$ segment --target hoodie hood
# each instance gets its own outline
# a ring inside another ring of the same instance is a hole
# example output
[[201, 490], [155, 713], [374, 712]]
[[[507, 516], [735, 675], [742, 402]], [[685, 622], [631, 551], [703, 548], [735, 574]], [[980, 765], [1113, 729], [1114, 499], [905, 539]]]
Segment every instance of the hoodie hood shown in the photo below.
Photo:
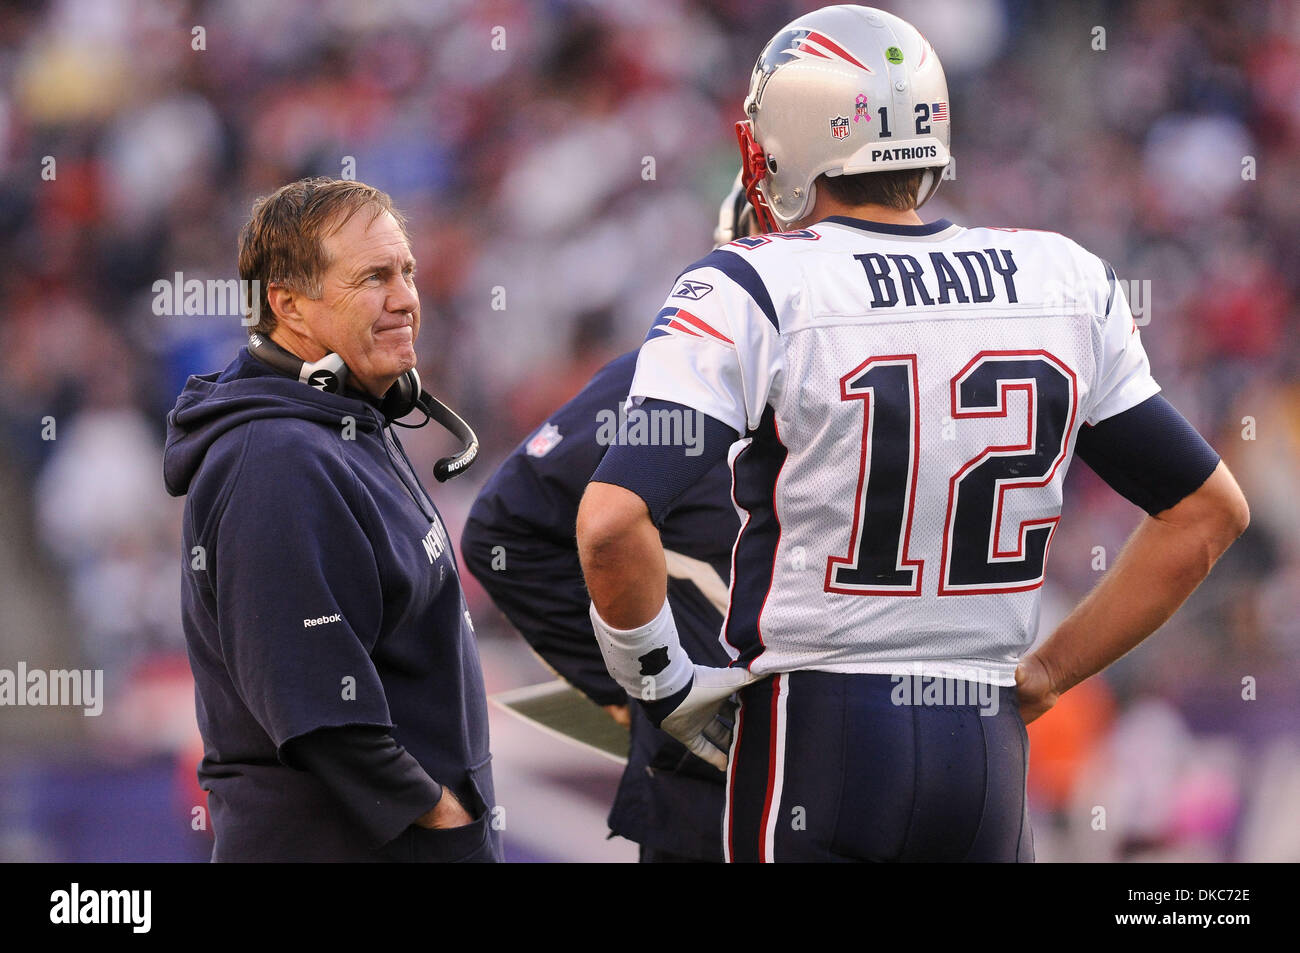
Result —
[[210, 446], [223, 434], [251, 420], [273, 417], [295, 417], [337, 427], [342, 417], [351, 415], [359, 432], [379, 432], [381, 424], [376, 401], [358, 396], [325, 393], [279, 373], [252, 357], [245, 346], [225, 371], [190, 377], [167, 418], [167, 431], [163, 459], [163, 474], [167, 492], [174, 497], [185, 495]]

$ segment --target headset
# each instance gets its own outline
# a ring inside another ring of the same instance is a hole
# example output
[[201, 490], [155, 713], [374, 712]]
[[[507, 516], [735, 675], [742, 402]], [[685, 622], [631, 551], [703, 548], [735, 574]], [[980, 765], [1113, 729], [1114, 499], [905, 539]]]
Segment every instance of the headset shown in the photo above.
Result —
[[[381, 398], [379, 410], [388, 424], [414, 429], [425, 426], [432, 418], [454, 435], [464, 445], [460, 451], [435, 462], [434, 476], [441, 483], [464, 472], [475, 460], [479, 450], [479, 441], [473, 429], [457, 414], [423, 389], [418, 372], [413, 368], [404, 373]], [[306, 362], [260, 333], [254, 332], [249, 336], [248, 349], [251, 355], [271, 368], [327, 393], [341, 393], [350, 373], [347, 366], [337, 354], [331, 353], [316, 362]], [[398, 420], [416, 410], [423, 412], [426, 419], [417, 425], [401, 424]]]

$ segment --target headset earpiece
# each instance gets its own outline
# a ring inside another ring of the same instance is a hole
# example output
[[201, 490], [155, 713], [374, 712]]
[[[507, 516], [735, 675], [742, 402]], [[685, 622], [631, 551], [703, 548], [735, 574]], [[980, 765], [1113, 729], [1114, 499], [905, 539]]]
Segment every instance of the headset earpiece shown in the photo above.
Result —
[[419, 375], [414, 368], [403, 374], [387, 391], [381, 401], [379, 409], [387, 422], [391, 423], [406, 416], [418, 408], [422, 387]]

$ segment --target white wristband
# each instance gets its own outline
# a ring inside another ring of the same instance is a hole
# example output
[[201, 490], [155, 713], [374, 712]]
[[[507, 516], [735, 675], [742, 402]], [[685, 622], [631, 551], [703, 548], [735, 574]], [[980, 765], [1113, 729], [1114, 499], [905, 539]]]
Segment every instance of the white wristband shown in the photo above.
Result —
[[682, 690], [689, 684], [694, 673], [694, 666], [681, 644], [669, 604], [666, 600], [663, 607], [653, 620], [637, 629], [623, 630], [612, 628], [600, 617], [593, 603], [589, 612], [598, 644], [610, 675], [631, 695], [643, 701], [653, 701], [666, 698]]

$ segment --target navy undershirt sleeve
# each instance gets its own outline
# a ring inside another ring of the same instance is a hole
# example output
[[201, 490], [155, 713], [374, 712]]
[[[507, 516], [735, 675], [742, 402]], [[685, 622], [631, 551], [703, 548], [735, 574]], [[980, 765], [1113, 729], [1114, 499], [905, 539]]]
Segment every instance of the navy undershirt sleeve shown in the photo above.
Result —
[[282, 756], [286, 763], [315, 775], [367, 833], [375, 847], [380, 847], [397, 837], [418, 818], [436, 806], [442, 795], [442, 787], [428, 775], [412, 755], [385, 729], [374, 726], [344, 726], [320, 729], [291, 740], [284, 747]]
[[[656, 399], [648, 399], [628, 412], [628, 426], [620, 432], [592, 476], [591, 481], [619, 485], [640, 496], [647, 506], [654, 525], [660, 528], [675, 503], [687, 489], [705, 477], [713, 467], [726, 458], [730, 447], [739, 437], [735, 430], [717, 419], [677, 403]], [[634, 429], [639, 423], [645, 428], [639, 433]], [[682, 422], [680, 426], [671, 423], [678, 420]], [[645, 416], [634, 417], [639, 412]]]
[[1153, 515], [1171, 507], [1198, 489], [1217, 467], [1220, 457], [1182, 415], [1159, 393], [1135, 406], [1091, 426], [1083, 425], [1076, 442], [1075, 453], [1111, 487], [1131, 502]]

